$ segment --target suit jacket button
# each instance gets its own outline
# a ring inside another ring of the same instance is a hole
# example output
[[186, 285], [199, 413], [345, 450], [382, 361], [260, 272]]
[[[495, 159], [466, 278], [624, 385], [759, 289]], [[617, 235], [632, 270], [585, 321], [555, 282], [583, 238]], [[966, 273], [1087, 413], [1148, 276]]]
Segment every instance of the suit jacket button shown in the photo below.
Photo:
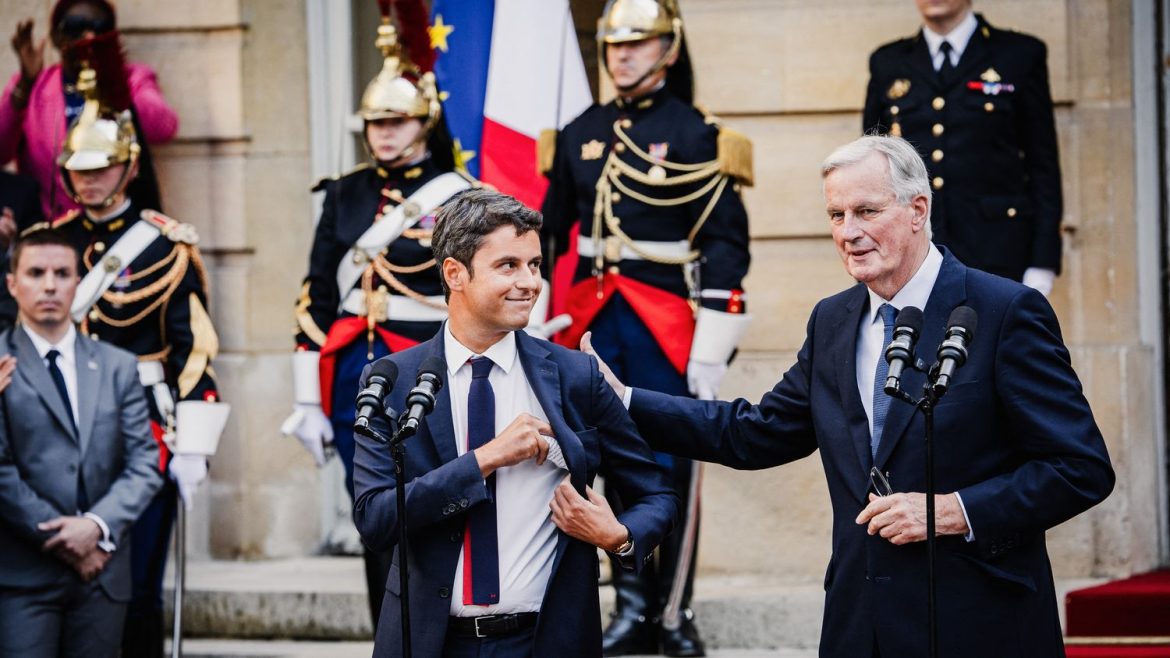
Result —
[[459, 504], [460, 508], [462, 508], [466, 509], [469, 505], [469, 500], [465, 498], [460, 500]]
[[69, 464], [67, 469], [69, 473], [75, 473], [77, 470], [77, 465], [75, 464]]
[[454, 504], [448, 504], [444, 509], [444, 514], [450, 514], [454, 513], [456, 508], [455, 508]]
[[438, 593], [441, 598], [449, 598], [450, 594], [449, 588], [444, 586], [438, 589]]

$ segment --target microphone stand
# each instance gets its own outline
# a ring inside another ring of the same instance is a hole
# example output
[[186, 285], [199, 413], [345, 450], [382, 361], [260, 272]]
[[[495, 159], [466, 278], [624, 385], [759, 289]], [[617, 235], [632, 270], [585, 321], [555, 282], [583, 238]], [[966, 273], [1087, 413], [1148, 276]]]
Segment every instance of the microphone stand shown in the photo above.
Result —
[[[398, 537], [399, 559], [400, 612], [402, 635], [402, 658], [412, 657], [409, 605], [408, 537], [406, 503], [405, 460], [405, 451], [404, 442], [416, 433], [417, 429], [408, 425], [396, 423], [397, 427], [392, 437], [386, 437], [375, 427], [368, 425], [355, 429], [360, 433], [390, 447], [394, 466], [396, 485], [396, 511], [399, 529]], [[393, 412], [387, 409], [387, 416], [393, 421]]]
[[[934, 408], [945, 391], [937, 392], [933, 385], [933, 380], [937, 373], [937, 363], [927, 374], [922, 397], [916, 400], [899, 387], [892, 392], [887, 389], [886, 393], [913, 406], [922, 411], [924, 423], [926, 522], [927, 571], [928, 591], [928, 654], [930, 658], [938, 658], [937, 602], [936, 597], [936, 529], [935, 506], [934, 457], [933, 451], [934, 439]], [[910, 366], [915, 370], [923, 372], [919, 361]]]

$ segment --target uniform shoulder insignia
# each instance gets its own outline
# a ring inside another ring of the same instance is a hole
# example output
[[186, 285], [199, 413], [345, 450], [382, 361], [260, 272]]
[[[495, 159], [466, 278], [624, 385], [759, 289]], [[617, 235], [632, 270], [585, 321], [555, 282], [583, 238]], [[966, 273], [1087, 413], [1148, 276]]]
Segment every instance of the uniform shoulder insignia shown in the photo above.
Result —
[[144, 210], [141, 214], [142, 218], [158, 227], [162, 235], [174, 242], [192, 245], [198, 244], [198, 235], [194, 225], [184, 223], [152, 210]]
[[[73, 221], [81, 215], [81, 209], [73, 209], [56, 218], [49, 223], [52, 228], [59, 228]], [[34, 228], [39, 225], [39, 224], [29, 228]]]
[[752, 144], [749, 138], [741, 132], [725, 127], [720, 127], [717, 142], [717, 157], [721, 173], [734, 178], [744, 185], [750, 186], [754, 184], [754, 174]]
[[540, 174], [546, 175], [552, 171], [555, 161], [556, 141], [558, 134], [557, 129], [542, 129], [537, 144], [537, 169]]

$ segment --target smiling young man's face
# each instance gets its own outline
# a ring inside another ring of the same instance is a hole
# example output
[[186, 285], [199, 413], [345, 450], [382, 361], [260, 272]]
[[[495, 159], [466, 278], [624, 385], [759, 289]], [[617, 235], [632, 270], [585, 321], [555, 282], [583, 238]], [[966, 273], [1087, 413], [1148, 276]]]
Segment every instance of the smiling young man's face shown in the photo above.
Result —
[[484, 335], [514, 331], [525, 327], [542, 285], [540, 275], [541, 249], [539, 232], [534, 230], [519, 234], [512, 225], [503, 225], [485, 237], [472, 259], [470, 269], [450, 258], [451, 266], [445, 273], [453, 298], [457, 295], [465, 311], [464, 317], [476, 325], [477, 333]]

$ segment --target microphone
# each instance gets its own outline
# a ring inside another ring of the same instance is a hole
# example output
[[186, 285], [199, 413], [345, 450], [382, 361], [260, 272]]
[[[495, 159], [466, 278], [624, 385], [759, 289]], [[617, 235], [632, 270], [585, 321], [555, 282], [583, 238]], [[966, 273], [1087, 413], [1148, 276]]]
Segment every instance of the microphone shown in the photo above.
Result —
[[444, 360], [436, 356], [430, 356], [423, 361], [419, 369], [415, 386], [409, 393], [406, 399], [406, 407], [405, 420], [401, 421], [400, 433], [404, 436], [409, 436], [414, 434], [423, 417], [433, 410], [437, 395], [443, 386], [443, 379], [442, 374], [446, 367]]
[[898, 313], [895, 323], [892, 340], [885, 350], [884, 356], [889, 365], [888, 374], [883, 390], [889, 395], [896, 395], [900, 390], [902, 372], [908, 366], [913, 368], [915, 363], [914, 350], [922, 328], [923, 320], [923, 312], [917, 307], [907, 306]]
[[379, 439], [369, 427], [370, 419], [383, 410], [385, 397], [393, 387], [398, 374], [398, 367], [388, 359], [380, 359], [374, 362], [366, 382], [366, 387], [360, 391], [356, 399], [357, 414], [354, 425], [354, 431], [370, 438]]
[[977, 323], [977, 313], [969, 306], [960, 306], [953, 310], [949, 318], [945, 338], [938, 348], [938, 372], [933, 387], [934, 394], [940, 398], [945, 393], [955, 371], [967, 362], [968, 346], [973, 339]]

